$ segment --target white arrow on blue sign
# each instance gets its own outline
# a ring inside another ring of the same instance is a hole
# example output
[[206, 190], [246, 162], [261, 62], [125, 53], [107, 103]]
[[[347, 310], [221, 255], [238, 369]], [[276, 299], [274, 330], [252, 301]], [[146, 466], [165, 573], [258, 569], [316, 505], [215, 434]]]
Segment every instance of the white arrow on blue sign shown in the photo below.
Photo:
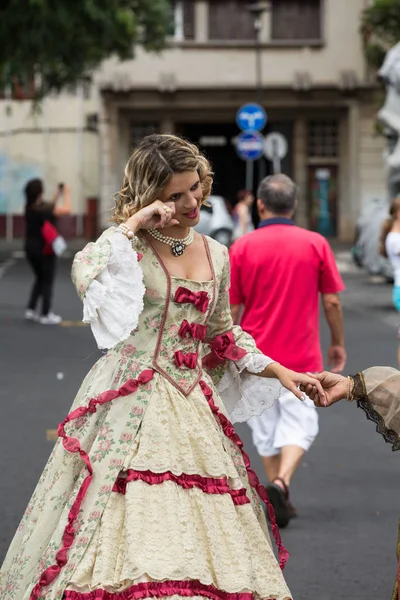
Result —
[[257, 160], [262, 157], [264, 148], [264, 138], [259, 132], [255, 131], [248, 131], [240, 133], [236, 140], [236, 150], [240, 158], [247, 161], [252, 161]]
[[261, 131], [265, 126], [267, 122], [267, 115], [265, 111], [262, 106], [256, 103], [249, 103], [242, 106], [237, 112], [236, 121], [239, 128], [244, 131], [251, 130]]

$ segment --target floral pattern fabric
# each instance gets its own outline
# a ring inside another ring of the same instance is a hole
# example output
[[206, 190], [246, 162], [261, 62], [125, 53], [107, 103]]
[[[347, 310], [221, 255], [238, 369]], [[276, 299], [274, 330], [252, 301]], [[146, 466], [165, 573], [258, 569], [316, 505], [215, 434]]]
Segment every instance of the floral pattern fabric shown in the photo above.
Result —
[[[236, 345], [250, 353], [258, 353], [252, 338], [232, 326], [227, 295], [229, 268], [225, 249], [212, 240], [206, 240], [214, 278], [206, 283], [187, 281], [169, 276], [150, 244], [140, 237], [134, 248], [143, 255], [140, 264], [146, 289], [137, 329], [110, 349], [93, 367], [83, 382], [71, 409], [76, 418], [65, 421], [59, 432], [67, 436], [57, 442], [20, 524], [0, 572], [0, 600], [62, 600], [64, 596], [83, 599], [93, 592], [93, 597], [112, 597], [144, 582], [174, 582], [176, 590], [191, 582], [200, 596], [211, 586], [221, 598], [230, 593], [271, 600], [290, 600], [290, 595], [273, 552], [260, 499], [249, 478], [241, 447], [226, 435], [205, 397], [200, 384], [209, 386], [222, 414], [227, 412], [215, 386], [226, 371], [228, 360], [208, 372], [202, 366], [202, 358], [210, 352], [209, 342], [219, 335], [232, 331]], [[94, 244], [89, 244], [74, 262], [73, 280], [82, 299], [92, 282], [107, 268], [112, 252], [112, 235], [122, 235], [110, 229]], [[205, 313], [191, 302], [177, 303], [174, 296], [180, 286], [195, 294], [205, 291], [210, 299]], [[71, 523], [71, 511], [88, 473], [88, 460], [92, 470], [91, 481]], [[196, 365], [176, 364], [175, 352], [198, 355]], [[60, 564], [60, 550], [68, 539], [68, 548], [57, 574], [50, 582], [44, 575]], [[133, 473], [143, 473], [126, 481], [124, 494], [116, 484]], [[201, 481], [202, 485], [183, 486], [181, 481]], [[222, 487], [209, 493], [217, 480], [225, 482]], [[151, 379], [140, 378], [148, 370], [154, 371]], [[101, 403], [107, 390], [110, 394], [107, 402]], [[145, 479], [153, 475], [153, 485]], [[244, 501], [233, 502], [240, 495]]]

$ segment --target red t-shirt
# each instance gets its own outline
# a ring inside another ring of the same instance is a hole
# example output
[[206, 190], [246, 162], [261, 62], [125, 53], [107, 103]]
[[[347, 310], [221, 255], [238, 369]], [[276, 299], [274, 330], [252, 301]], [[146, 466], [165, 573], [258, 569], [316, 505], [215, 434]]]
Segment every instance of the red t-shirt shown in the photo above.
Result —
[[245, 235], [234, 243], [230, 249], [231, 277], [230, 302], [235, 305], [244, 304], [244, 310], [241, 321], [242, 328], [254, 337], [258, 347], [263, 353], [289, 368], [302, 372], [323, 370], [323, 364], [319, 333], [319, 293], [337, 293], [344, 290], [344, 284], [338, 271], [333, 253], [326, 239], [319, 234], [295, 226], [291, 220], [283, 218], [265, 220], [258, 230]]

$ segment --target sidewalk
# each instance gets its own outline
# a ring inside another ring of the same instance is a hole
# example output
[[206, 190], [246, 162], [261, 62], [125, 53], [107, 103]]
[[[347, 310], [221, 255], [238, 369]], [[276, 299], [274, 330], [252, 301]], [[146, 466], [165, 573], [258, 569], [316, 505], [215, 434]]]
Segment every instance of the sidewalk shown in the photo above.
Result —
[[[12, 257], [17, 258], [22, 258], [24, 255], [24, 239], [17, 239], [10, 241], [5, 240], [3, 237], [0, 241], [0, 260], [3, 259]], [[89, 240], [82, 238], [74, 238], [66, 240], [68, 248], [62, 256], [61, 259], [69, 259], [77, 252], [82, 249]]]
[[[8, 241], [4, 238], [0, 238], [0, 254], [10, 256], [15, 252], [22, 251], [23, 249], [24, 239], [20, 238]], [[65, 240], [67, 241], [69, 251], [76, 252], [83, 248], [85, 244], [91, 241], [84, 238], [74, 238]], [[328, 240], [335, 254], [341, 252], [350, 252], [352, 246], [348, 243], [339, 242], [334, 240]]]

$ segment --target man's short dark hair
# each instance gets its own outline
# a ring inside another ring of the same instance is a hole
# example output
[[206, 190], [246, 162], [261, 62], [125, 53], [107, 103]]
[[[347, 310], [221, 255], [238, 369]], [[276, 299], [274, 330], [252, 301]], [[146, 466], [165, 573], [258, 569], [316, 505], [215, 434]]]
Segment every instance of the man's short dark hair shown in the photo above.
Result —
[[283, 174], [277, 174], [264, 178], [260, 184], [257, 193], [257, 198], [261, 199], [266, 209], [272, 213], [280, 215], [292, 212], [294, 210], [297, 196], [297, 186], [289, 177]]

